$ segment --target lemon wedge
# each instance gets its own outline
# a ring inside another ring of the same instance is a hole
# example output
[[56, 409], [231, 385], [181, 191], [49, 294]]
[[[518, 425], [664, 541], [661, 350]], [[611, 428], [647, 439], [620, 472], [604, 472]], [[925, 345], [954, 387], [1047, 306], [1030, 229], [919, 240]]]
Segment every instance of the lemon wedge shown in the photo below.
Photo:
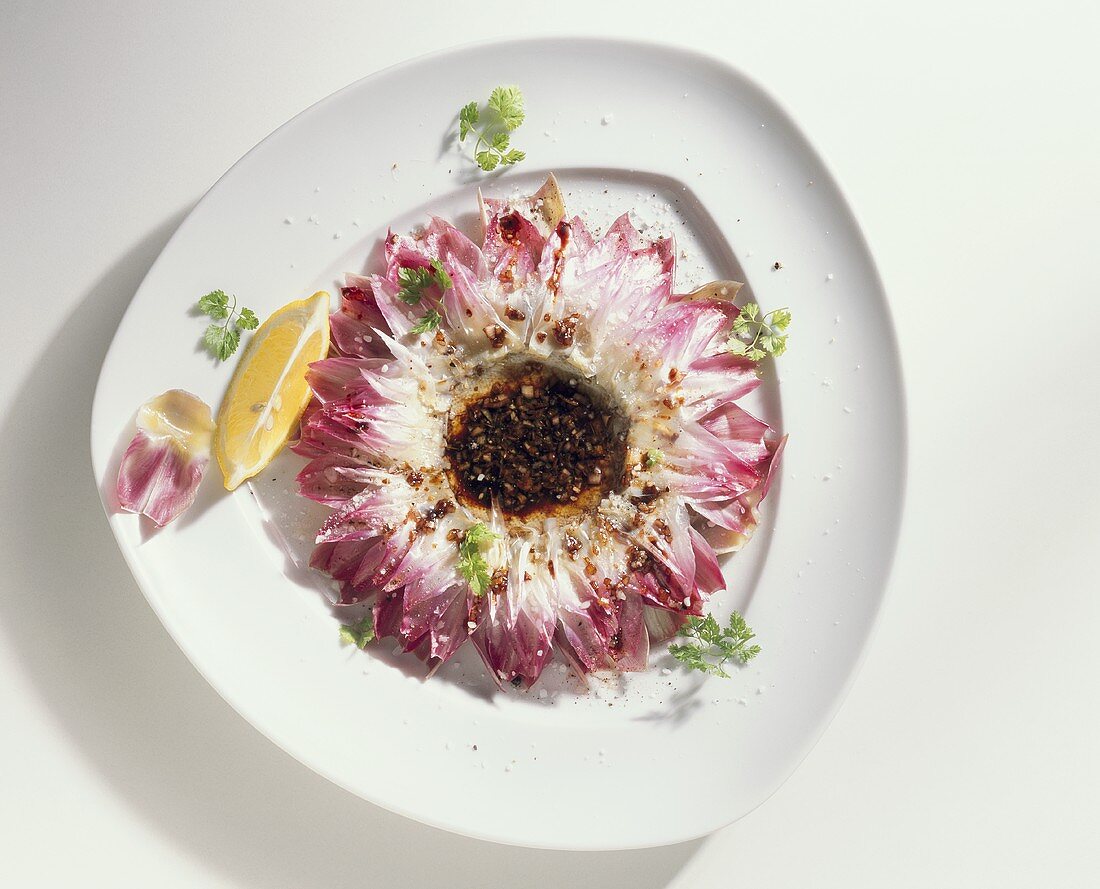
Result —
[[217, 416], [214, 450], [227, 490], [232, 490], [264, 469], [285, 444], [310, 399], [311, 394], [305, 376], [309, 363], [326, 358], [329, 347], [329, 294], [321, 291], [306, 299], [289, 303], [273, 313], [253, 335], [238, 363]]

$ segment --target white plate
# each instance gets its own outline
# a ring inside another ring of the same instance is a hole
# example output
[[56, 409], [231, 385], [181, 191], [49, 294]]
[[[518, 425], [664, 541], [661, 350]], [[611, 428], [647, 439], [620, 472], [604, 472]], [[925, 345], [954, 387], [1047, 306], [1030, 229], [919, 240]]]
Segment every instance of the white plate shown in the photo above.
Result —
[[[255, 148], [216, 184], [180, 227], [133, 299], [104, 363], [92, 419], [92, 460], [115, 536], [147, 598], [181, 648], [217, 691], [257, 728], [305, 764], [364, 798], [424, 822], [478, 837], [542, 847], [609, 849], [670, 843], [703, 835], [743, 815], [776, 790], [818, 739], [851, 682], [880, 606], [900, 518], [905, 463], [904, 408], [899, 364], [884, 292], [857, 224], [822, 161], [777, 104], [739, 72], [689, 51], [617, 41], [545, 39], [457, 49], [405, 64], [351, 85], [301, 114]], [[621, 684], [596, 681], [587, 697], [551, 675], [552, 694], [494, 693], [469, 657], [424, 684], [416, 662], [341, 648], [334, 616], [292, 554], [301, 544], [284, 495], [296, 457], [283, 456], [261, 482], [226, 497], [212, 472], [191, 512], [158, 534], [113, 508], [113, 479], [138, 404], [167, 388], [185, 388], [217, 405], [231, 369], [213, 366], [196, 347], [203, 322], [186, 314], [199, 295], [217, 287], [237, 294], [261, 315], [363, 267], [389, 224], [405, 229], [430, 211], [471, 222], [477, 182], [501, 195], [536, 184], [550, 169], [559, 174], [572, 210], [604, 220], [633, 207], [642, 221], [675, 230], [690, 257], [679, 268], [682, 285], [715, 275], [745, 279], [766, 309], [789, 304], [795, 315], [790, 352], [766, 370], [769, 380], [753, 407], [791, 436], [780, 483], [766, 503], [761, 532], [726, 569], [731, 591], [715, 600], [717, 612], [742, 607], [764, 646], [763, 655], [729, 681], [661, 671], [668, 656], [658, 654], [654, 670]], [[445, 136], [459, 106], [511, 81], [523, 86], [530, 116], [515, 138], [529, 160], [500, 178], [478, 176]]]

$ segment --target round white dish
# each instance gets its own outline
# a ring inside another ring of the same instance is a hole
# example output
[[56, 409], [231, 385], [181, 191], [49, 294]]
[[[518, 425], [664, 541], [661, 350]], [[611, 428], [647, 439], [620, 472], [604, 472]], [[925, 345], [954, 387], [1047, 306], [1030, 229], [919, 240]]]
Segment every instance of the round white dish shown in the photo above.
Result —
[[[259, 144], [215, 185], [182, 224], [138, 290], [104, 362], [93, 409], [91, 458], [112, 528], [139, 585], [176, 642], [217, 691], [258, 729], [311, 768], [366, 799], [426, 823], [496, 841], [555, 848], [612, 849], [677, 842], [705, 834], [745, 814], [778, 788], [820, 736], [854, 676], [880, 606], [900, 523], [905, 467], [904, 401], [900, 369], [885, 295], [858, 225], [819, 157], [776, 102], [737, 71], [691, 51], [619, 41], [551, 38], [456, 49], [401, 65], [357, 82], [307, 110]], [[731, 590], [715, 599], [714, 611], [743, 610], [765, 650], [729, 681], [682, 673], [658, 648], [651, 672], [621, 682], [595, 679], [586, 695], [565, 679], [549, 677], [530, 692], [494, 692], [474, 659], [463, 657], [425, 684], [415, 660], [392, 657], [386, 642], [368, 654], [339, 646], [336, 620], [311, 575], [297, 564], [312, 507], [286, 495], [297, 459], [286, 454], [256, 483], [226, 496], [213, 469], [190, 513], [160, 532], [114, 507], [113, 480], [139, 404], [167, 388], [186, 388], [216, 406], [231, 375], [197, 348], [203, 324], [187, 312], [198, 296], [217, 287], [236, 294], [262, 317], [290, 299], [334, 286], [340, 273], [368, 267], [388, 226], [407, 229], [431, 212], [471, 225], [477, 185], [496, 194], [530, 190], [552, 169], [562, 183], [570, 210], [605, 221], [630, 208], [642, 223], [676, 232], [685, 250], [679, 290], [710, 276], [744, 279], [765, 310], [788, 304], [794, 313], [790, 352], [764, 370], [769, 380], [750, 407], [790, 436], [779, 483], [764, 506], [761, 530], [746, 550], [725, 566]], [[502, 83], [518, 83], [528, 99], [528, 120], [513, 138], [529, 159], [503, 176], [483, 176], [448, 137], [458, 108]]]

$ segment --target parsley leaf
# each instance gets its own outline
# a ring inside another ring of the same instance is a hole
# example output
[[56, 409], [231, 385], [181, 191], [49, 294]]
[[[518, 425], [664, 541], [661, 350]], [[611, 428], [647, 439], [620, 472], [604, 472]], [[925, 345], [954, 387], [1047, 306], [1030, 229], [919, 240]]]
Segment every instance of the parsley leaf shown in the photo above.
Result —
[[477, 523], [468, 528], [462, 541], [459, 546], [459, 554], [458, 569], [468, 582], [471, 589], [475, 596], [484, 595], [489, 587], [491, 579], [488, 568], [488, 564], [481, 552], [481, 545], [499, 537], [483, 523]]
[[408, 304], [413, 305], [419, 302], [424, 291], [433, 284], [434, 278], [430, 270], [426, 268], [417, 268], [403, 267], [398, 269], [398, 283], [400, 288], [397, 295], [399, 299]]
[[487, 105], [498, 114], [501, 122], [507, 131], [513, 131], [521, 125], [525, 118], [524, 99], [521, 91], [515, 86], [499, 86], [492, 91]]
[[460, 136], [460, 141], [464, 141], [467, 136], [477, 124], [479, 119], [479, 113], [477, 101], [472, 101], [460, 110], [459, 114]]
[[510, 148], [510, 133], [514, 131], [525, 121], [525, 103], [521, 90], [515, 86], [499, 86], [491, 92], [484, 114], [476, 101], [469, 102], [459, 111], [459, 141], [464, 142], [469, 135], [478, 137], [473, 149], [474, 160], [483, 171], [490, 172], [500, 166], [511, 166], [525, 159], [525, 152]]
[[758, 655], [761, 649], [759, 645], [748, 645], [755, 635], [741, 614], [734, 611], [724, 629], [710, 613], [704, 617], [689, 617], [687, 623], [679, 630], [679, 636], [688, 638], [686, 643], [670, 645], [669, 650], [672, 655], [689, 669], [696, 670], [725, 678], [730, 676], [723, 667], [730, 661], [744, 664]]
[[651, 448], [646, 451], [643, 461], [645, 468], [651, 468], [664, 461], [664, 454], [659, 449]]
[[252, 330], [256, 329], [259, 324], [259, 319], [251, 309], [247, 308], [242, 308], [237, 321], [237, 326], [243, 329]]
[[201, 312], [216, 320], [226, 318], [229, 313], [228, 306], [230, 297], [223, 291], [218, 290], [209, 293], [201, 297], [198, 302], [198, 307]]
[[429, 309], [410, 330], [414, 334], [421, 334], [436, 330], [442, 321], [442, 317], [439, 312], [434, 309]]
[[786, 351], [787, 343], [786, 331], [791, 321], [791, 313], [786, 307], [761, 315], [759, 306], [755, 303], [747, 303], [740, 311], [732, 326], [733, 334], [729, 342], [730, 351], [736, 355], [742, 355], [755, 362], [762, 360], [765, 356], [779, 357]]
[[434, 276], [437, 284], [442, 291], [453, 287], [453, 280], [447, 272], [441, 261], [437, 259], [433, 259], [430, 263], [434, 271]]
[[215, 322], [209, 325], [204, 332], [203, 342], [208, 352], [222, 361], [227, 360], [233, 353], [239, 345], [240, 333], [235, 329]]
[[453, 287], [453, 281], [441, 262], [436, 259], [431, 261], [431, 267], [402, 267], [398, 269], [398, 279], [399, 289], [397, 297], [409, 305], [417, 304], [426, 290], [434, 284], [443, 290]]
[[368, 643], [376, 638], [373, 615], [368, 613], [362, 620], [356, 623], [345, 625], [341, 625], [339, 633], [341, 641], [345, 644], [355, 645], [358, 649], [364, 649]]
[[489, 150], [484, 150], [476, 153], [475, 158], [478, 165], [483, 171], [490, 172], [498, 166], [500, 160], [499, 155]]
[[197, 304], [199, 311], [215, 321], [205, 329], [203, 336], [203, 345], [211, 355], [221, 361], [225, 361], [235, 352], [239, 345], [242, 331], [256, 329], [259, 325], [259, 319], [251, 309], [243, 307], [238, 310], [236, 297], [227, 294], [220, 289], [206, 294], [200, 298]]

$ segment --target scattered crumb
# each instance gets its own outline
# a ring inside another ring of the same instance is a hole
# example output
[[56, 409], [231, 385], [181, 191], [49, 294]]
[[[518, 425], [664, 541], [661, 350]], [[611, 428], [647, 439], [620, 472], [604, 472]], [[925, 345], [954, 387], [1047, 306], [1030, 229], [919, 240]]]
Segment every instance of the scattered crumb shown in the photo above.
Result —
[[614, 113], [606, 113], [601, 119], [601, 125], [608, 126], [614, 122]]
[[293, 216], [286, 216], [283, 223], [289, 225], [294, 224], [295, 220]]
[[834, 277], [833, 273], [829, 273], [824, 277], [826, 277], [826, 281], [831, 281], [835, 278]]
[[778, 260], [774, 262], [773, 267], [774, 270], [779, 270], [783, 268], [782, 263]]

